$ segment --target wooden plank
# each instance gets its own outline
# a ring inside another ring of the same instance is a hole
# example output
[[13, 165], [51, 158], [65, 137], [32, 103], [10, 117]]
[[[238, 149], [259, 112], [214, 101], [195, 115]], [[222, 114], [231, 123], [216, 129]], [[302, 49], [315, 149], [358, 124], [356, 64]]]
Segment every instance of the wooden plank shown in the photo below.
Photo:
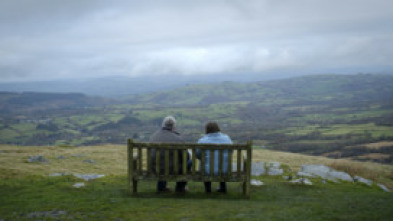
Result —
[[164, 149], [190, 149], [194, 148], [207, 150], [210, 149], [217, 149], [221, 147], [224, 149], [241, 149], [245, 150], [248, 146], [244, 144], [189, 144], [169, 143], [138, 143], [134, 142], [133, 144], [134, 148], [136, 148], [140, 147], [153, 149], [157, 148]]
[[142, 165], [142, 161], [143, 163], [142, 158], [142, 148], [140, 147], [139, 146], [137, 150], [138, 156], [138, 171], [137, 171], [140, 175], [142, 172], [142, 168], [143, 170]]
[[214, 171], [215, 167], [214, 169], [215, 154], [215, 150], [209, 150], [210, 158], [210, 163], [209, 161], [210, 165], [210, 177], [213, 177], [214, 175]]
[[196, 148], [192, 148], [192, 175], [195, 175], [196, 171]]
[[128, 181], [129, 191], [131, 192], [133, 181], [132, 183], [133, 177], [133, 163], [132, 165], [133, 159], [133, 147], [132, 145], [133, 141], [132, 139], [128, 139], [128, 149], [127, 147], [128, 153]]
[[207, 151], [203, 150], [201, 152], [201, 174], [204, 175], [205, 175], [205, 156], [206, 152]]
[[174, 153], [174, 157], [173, 162], [174, 160], [173, 164], [174, 162], [174, 171], [173, 171], [175, 175], [178, 175], [179, 173], [179, 162], [178, 158], [179, 160], [178, 150], [175, 150]]
[[237, 175], [240, 176], [241, 172], [241, 150], [237, 150]]
[[244, 194], [247, 198], [250, 198], [250, 190], [251, 170], [252, 152], [252, 141], [248, 141], [247, 144], [247, 151], [246, 168], [246, 185], [245, 189]]
[[219, 162], [219, 167], [218, 176], [220, 176], [220, 178], [223, 174], [223, 162], [224, 164], [223, 159], [223, 155], [224, 151], [225, 150], [221, 149], [219, 151], [219, 160], [218, 164]]
[[234, 153], [230, 150], [228, 150], [228, 163], [227, 167], [228, 166], [227, 170], [228, 172], [227, 176], [230, 177], [231, 177], [232, 173], [232, 160], [233, 154], [231, 153]]
[[[134, 176], [132, 182], [133, 183], [132, 186], [133, 194], [136, 194], [137, 192], [137, 180]], [[135, 159], [132, 160], [133, 168], [136, 168], [137, 166], [137, 160]]]
[[151, 149], [147, 149], [146, 151], [147, 153], [146, 152], [147, 157], [146, 155], [147, 158], [146, 160], [147, 168], [147, 175], [151, 175], [152, 171], [152, 167], [151, 156]]
[[157, 177], [160, 173], [160, 168], [161, 170], [160, 165], [160, 157], [161, 151], [158, 149], [156, 149], [156, 171]]
[[187, 151], [189, 150], [183, 150], [182, 153], [182, 158], [183, 156], [182, 161], [183, 165], [182, 166], [182, 172], [183, 172], [182, 174], [184, 175], [188, 173], [187, 168], [188, 164], [187, 157]]
[[169, 151], [167, 148], [165, 151], [165, 176], [168, 176], [169, 174], [169, 168], [170, 170], [169, 166], [170, 162], [169, 161]]

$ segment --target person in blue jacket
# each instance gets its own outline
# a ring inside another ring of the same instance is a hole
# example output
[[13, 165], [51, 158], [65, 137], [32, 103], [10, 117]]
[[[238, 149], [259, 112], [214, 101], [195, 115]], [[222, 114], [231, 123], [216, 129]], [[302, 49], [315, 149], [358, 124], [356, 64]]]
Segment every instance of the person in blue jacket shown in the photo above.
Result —
[[[225, 134], [220, 132], [221, 130], [216, 122], [208, 122], [205, 126], [205, 130], [206, 134], [198, 140], [198, 143], [203, 144], [232, 144], [232, 140], [229, 136]], [[210, 175], [210, 151], [206, 149], [205, 156], [205, 174]], [[214, 154], [214, 175], [218, 175], [219, 165], [219, 151], [215, 149]], [[228, 150], [223, 150], [223, 173], [226, 174], [228, 166]], [[226, 193], [226, 182], [220, 182], [220, 186], [217, 192]], [[210, 193], [211, 191], [211, 182], [205, 182], [205, 192]], [[196, 152], [197, 159], [201, 159], [201, 150], [199, 148]]]

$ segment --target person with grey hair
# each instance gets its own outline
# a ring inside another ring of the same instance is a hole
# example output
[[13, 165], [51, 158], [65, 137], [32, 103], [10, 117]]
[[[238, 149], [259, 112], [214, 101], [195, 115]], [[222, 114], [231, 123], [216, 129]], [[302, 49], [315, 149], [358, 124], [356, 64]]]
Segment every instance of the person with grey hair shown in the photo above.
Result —
[[[184, 142], [180, 134], [176, 130], [176, 119], [172, 116], [168, 116], [163, 119], [162, 124], [162, 128], [155, 132], [150, 138], [150, 142], [155, 143], [182, 143]], [[152, 149], [150, 157], [151, 157], [152, 167], [154, 173], [165, 174], [165, 151], [163, 150], [160, 151], [160, 162], [159, 160], [160, 171], [156, 171], [156, 150]], [[157, 192], [167, 192], [171, 190], [167, 188], [167, 183], [164, 179], [157, 182]], [[174, 166], [174, 150], [169, 150], [169, 172], [173, 174]], [[185, 186], [186, 187], [187, 182], [177, 182], [175, 190], [177, 192], [186, 192]], [[178, 158], [179, 165], [182, 165], [183, 162], [182, 153], [183, 152], [179, 151]], [[190, 170], [191, 166], [189, 162], [190, 157], [187, 152], [187, 160], [188, 170]], [[179, 168], [179, 173], [182, 173], [182, 167]]]

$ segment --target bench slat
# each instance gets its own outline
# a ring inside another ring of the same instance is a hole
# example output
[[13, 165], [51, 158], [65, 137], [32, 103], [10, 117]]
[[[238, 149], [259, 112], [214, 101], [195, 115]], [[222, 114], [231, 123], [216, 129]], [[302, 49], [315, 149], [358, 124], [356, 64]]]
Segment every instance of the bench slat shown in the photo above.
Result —
[[138, 156], [138, 171], [137, 171], [140, 175], [142, 172], [142, 149], [140, 146], [137, 150]]
[[220, 176], [220, 178], [223, 174], [223, 155], [224, 151], [225, 150], [221, 149], [219, 151], [219, 163], [218, 161], [219, 167], [218, 176]]
[[241, 150], [237, 150], [237, 176], [240, 176], [241, 172]]
[[217, 151], [213, 150], [209, 150], [210, 162], [209, 161], [210, 165], [210, 177], [213, 177], [214, 175], [214, 168], [215, 156], [215, 152]]
[[193, 161], [192, 166], [192, 175], [195, 175], [196, 171], [196, 149], [194, 148], [192, 148], [192, 163]]
[[173, 162], [174, 160], [173, 170], [174, 168], [173, 174], [178, 175], [179, 173], [178, 174], [179, 170], [179, 160], [178, 160], [179, 158], [178, 153], [179, 155], [178, 150], [175, 150], [174, 153], [174, 157]]
[[188, 164], [187, 159], [187, 150], [183, 150], [182, 153], [182, 158], [183, 156], [182, 161], [182, 173], [183, 175], [187, 173], [187, 168]]
[[147, 149], [146, 152], [146, 156], [147, 160], [146, 158], [147, 168], [147, 173], [149, 176], [152, 172], [152, 168], [151, 155], [151, 149]]
[[232, 159], [233, 155], [231, 154], [234, 153], [230, 150], [228, 150], [228, 166], [227, 164], [228, 168], [227, 167], [228, 171], [227, 169], [228, 173], [228, 176], [231, 176], [232, 172]]
[[205, 165], [205, 152], [207, 151], [203, 150], [201, 152], [201, 171], [202, 175], [205, 175], [205, 168], [206, 170]]
[[156, 173], [157, 175], [160, 174], [160, 169], [161, 171], [160, 164], [160, 157], [161, 151], [158, 149], [155, 150], [156, 154]]
[[169, 174], [169, 151], [167, 148], [165, 151], [165, 176], [168, 176]]

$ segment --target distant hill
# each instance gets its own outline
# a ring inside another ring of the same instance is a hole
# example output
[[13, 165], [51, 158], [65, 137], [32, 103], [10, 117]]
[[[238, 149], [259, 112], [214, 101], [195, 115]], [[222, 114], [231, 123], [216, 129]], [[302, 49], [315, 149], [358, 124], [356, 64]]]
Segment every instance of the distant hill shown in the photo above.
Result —
[[[305, 76], [287, 79], [252, 82], [229, 82], [194, 84], [176, 88], [140, 94], [133, 94], [115, 99], [88, 96], [80, 93], [44, 93], [32, 92], [16, 93], [4, 92], [0, 93], [0, 143], [19, 145], [86, 145], [108, 143], [125, 143], [127, 138], [143, 141], [148, 141], [150, 135], [159, 128], [163, 117], [170, 114], [178, 119], [180, 130], [186, 142], [194, 142], [201, 137], [204, 123], [210, 120], [218, 121], [224, 132], [229, 134], [234, 142], [244, 142], [252, 139], [254, 144], [263, 148], [327, 156], [333, 158], [343, 157], [365, 161], [369, 160], [388, 164], [393, 162], [393, 75], [359, 74], [357, 75], [325, 75]], [[370, 143], [377, 143], [378, 148], [370, 148]]]
[[220, 74], [200, 75], [155, 75], [132, 77], [119, 76], [90, 78], [56, 80], [40, 81], [12, 82], [0, 83], [0, 91], [19, 92], [24, 92], [28, 91], [54, 93], [82, 93], [91, 96], [116, 97], [132, 94], [140, 94], [156, 92], [184, 87], [188, 85], [220, 83], [224, 81], [243, 82], [250, 82], [283, 79], [301, 75], [305, 75], [300, 73], [265, 73], [261, 74], [240, 72], [235, 74], [228, 74], [224, 73]]
[[352, 103], [361, 102], [393, 101], [393, 75], [388, 75], [357, 74], [359, 75], [324, 75], [306, 76], [287, 79], [247, 83], [229, 82], [229, 81], [216, 84], [201, 84], [191, 85], [173, 90], [156, 92], [148, 95], [143, 94], [141, 95], [130, 96], [127, 101], [133, 103], [137, 103], [158, 104], [166, 106], [180, 105], [203, 105], [232, 102], [252, 102], [262, 104], [286, 103], [291, 104], [297, 103], [302, 104], [308, 104], [330, 102], [348, 102]]
[[101, 106], [111, 104], [115, 104], [116, 101], [109, 99], [105, 98], [93, 97], [89, 97], [83, 94], [77, 93], [51, 93], [29, 92], [18, 93], [8, 92], [0, 92], [0, 113], [17, 113], [20, 111], [26, 112], [31, 111], [47, 110], [56, 109], [67, 109], [88, 107], [97, 106]]

